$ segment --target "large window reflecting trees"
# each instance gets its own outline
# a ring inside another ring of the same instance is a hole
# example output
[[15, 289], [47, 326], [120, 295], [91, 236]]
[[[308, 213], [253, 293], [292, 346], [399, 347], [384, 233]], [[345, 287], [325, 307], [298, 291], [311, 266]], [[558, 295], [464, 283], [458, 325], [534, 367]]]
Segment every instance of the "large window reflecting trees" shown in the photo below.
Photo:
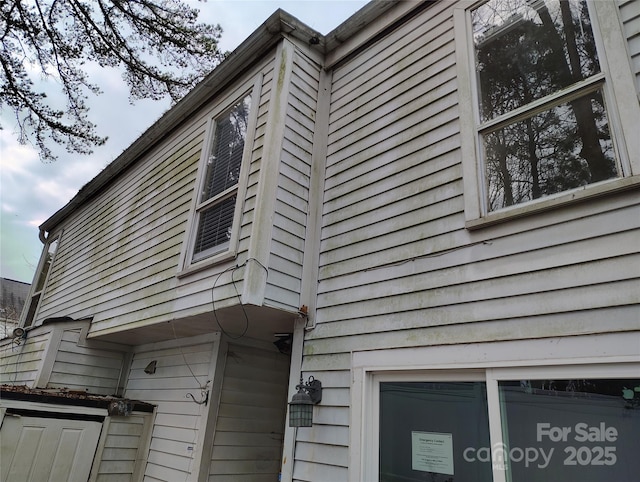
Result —
[[491, 0], [471, 12], [477, 76], [481, 145], [484, 167], [483, 171], [487, 208], [491, 211], [619, 176], [604, 100], [604, 75], [601, 68], [588, 9], [585, 0]]

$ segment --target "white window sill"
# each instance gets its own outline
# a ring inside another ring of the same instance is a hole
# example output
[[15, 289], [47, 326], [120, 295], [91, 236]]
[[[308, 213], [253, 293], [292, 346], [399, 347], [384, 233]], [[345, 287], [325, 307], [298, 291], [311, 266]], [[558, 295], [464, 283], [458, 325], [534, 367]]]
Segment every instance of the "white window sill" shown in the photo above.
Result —
[[237, 252], [234, 250], [221, 252], [215, 255], [192, 264], [181, 270], [176, 275], [177, 278], [183, 278], [195, 273], [208, 269], [219, 264], [236, 258]]
[[465, 227], [470, 230], [475, 230], [553, 209], [559, 207], [576, 203], [611, 194], [622, 191], [636, 188], [640, 186], [640, 175], [619, 178], [592, 184], [576, 189], [499, 210], [488, 214], [480, 218], [466, 220]]

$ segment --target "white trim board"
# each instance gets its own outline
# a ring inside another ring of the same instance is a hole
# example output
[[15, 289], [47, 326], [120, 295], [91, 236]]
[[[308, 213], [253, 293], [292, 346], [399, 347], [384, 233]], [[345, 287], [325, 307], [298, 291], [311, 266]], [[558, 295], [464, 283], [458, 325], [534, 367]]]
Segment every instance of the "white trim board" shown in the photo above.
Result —
[[[351, 418], [349, 455], [349, 480], [360, 481], [377, 480], [378, 442], [376, 436], [379, 419], [379, 384], [381, 380], [433, 380], [440, 379], [473, 380], [481, 378], [487, 381], [487, 389], [493, 397], [497, 392], [497, 380], [525, 376], [532, 377], [567, 377], [576, 376], [630, 378], [638, 377], [640, 373], [640, 331], [633, 332], [528, 340], [380, 350], [352, 353]], [[494, 440], [501, 441], [501, 433], [499, 415], [490, 411], [491, 434]], [[493, 478], [497, 482], [504, 482], [504, 473], [496, 471]]]

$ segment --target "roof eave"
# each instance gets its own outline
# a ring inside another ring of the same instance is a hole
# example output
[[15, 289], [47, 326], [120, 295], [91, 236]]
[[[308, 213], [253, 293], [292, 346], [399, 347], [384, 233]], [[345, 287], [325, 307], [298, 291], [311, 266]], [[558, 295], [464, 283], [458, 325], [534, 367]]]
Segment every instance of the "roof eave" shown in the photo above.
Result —
[[[281, 9], [277, 10], [217, 67], [181, 100], [163, 115], [99, 174], [82, 188], [69, 202], [40, 225], [40, 239], [45, 242], [45, 233], [53, 231], [60, 223], [89, 199], [98, 193], [190, 116], [254, 65], [279, 41], [286, 36], [296, 39], [325, 55], [325, 68], [329, 68], [358, 52], [367, 42], [371, 42], [389, 29], [389, 24], [398, 24], [402, 18], [412, 14], [437, 0], [423, 0], [418, 2], [402, 0], [374, 0], [362, 8], [326, 36], [319, 33]], [[382, 15], [387, 15], [390, 21], [379, 24], [373, 22]]]
[[325, 43], [323, 36], [283, 10], [278, 9], [219, 65], [175, 105], [164, 114], [113, 161], [94, 178], [81, 188], [69, 202], [40, 225], [41, 233], [50, 232], [87, 200], [97, 194], [115, 178], [135, 162], [146, 152], [152, 148], [170, 132], [176, 128], [198, 109], [233, 82], [248, 69], [249, 69], [285, 35], [289, 35], [311, 45], [320, 51], [324, 51]]

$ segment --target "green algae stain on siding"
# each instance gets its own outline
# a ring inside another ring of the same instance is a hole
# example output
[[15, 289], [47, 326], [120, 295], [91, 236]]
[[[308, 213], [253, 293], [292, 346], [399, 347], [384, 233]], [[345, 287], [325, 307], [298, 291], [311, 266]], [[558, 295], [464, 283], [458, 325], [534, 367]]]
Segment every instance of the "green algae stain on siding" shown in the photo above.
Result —
[[[184, 235], [197, 167], [203, 142], [204, 132], [200, 132], [197, 136], [178, 146], [154, 163], [148, 162], [149, 167], [146, 173], [138, 173], [138, 179], [130, 186], [127, 200], [121, 203], [120, 208], [103, 211], [104, 222], [111, 225], [112, 229], [110, 244], [112, 248], [107, 255], [107, 261], [99, 272], [101, 286], [110, 284], [112, 288], [139, 287], [141, 278], [145, 279], [144, 284], [155, 283], [173, 276], [175, 269], [167, 270], [165, 262], [160, 268], [160, 263], [168, 258], [173, 258], [173, 266], [177, 267], [180, 250]], [[145, 298], [148, 294], [137, 292], [136, 297]]]

